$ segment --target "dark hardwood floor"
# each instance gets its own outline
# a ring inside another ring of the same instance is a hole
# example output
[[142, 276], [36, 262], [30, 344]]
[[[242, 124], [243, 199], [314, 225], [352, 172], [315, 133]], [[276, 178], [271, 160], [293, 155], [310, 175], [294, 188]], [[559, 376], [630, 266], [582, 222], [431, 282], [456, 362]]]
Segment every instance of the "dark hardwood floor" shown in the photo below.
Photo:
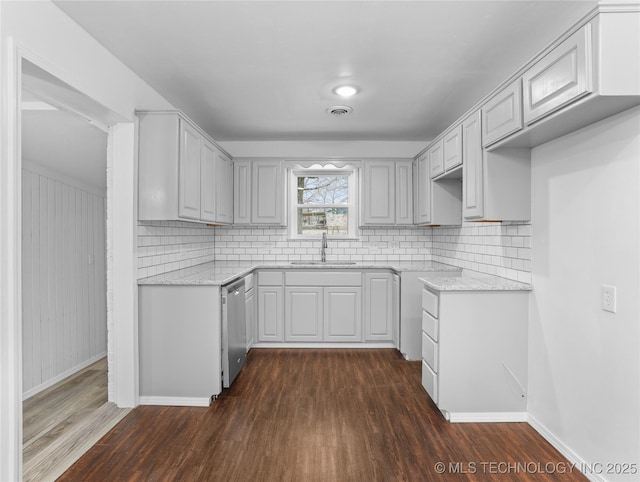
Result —
[[396, 350], [254, 349], [249, 354], [246, 366], [232, 387], [208, 408], [160, 407], [137, 407], [57, 480], [66, 481], [362, 481], [421, 481], [442, 480], [563, 481], [586, 480], [578, 471], [526, 423], [453, 424], [446, 422], [421, 386], [420, 362], [407, 362]]

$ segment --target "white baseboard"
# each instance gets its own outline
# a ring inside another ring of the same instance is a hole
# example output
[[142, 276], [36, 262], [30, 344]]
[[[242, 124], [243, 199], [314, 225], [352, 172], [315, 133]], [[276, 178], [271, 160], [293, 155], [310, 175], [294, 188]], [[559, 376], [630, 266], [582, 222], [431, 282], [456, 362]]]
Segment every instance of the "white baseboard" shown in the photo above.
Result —
[[383, 348], [396, 349], [395, 345], [391, 342], [371, 342], [363, 343], [359, 342], [351, 343], [343, 342], [345, 343], [335, 342], [337, 343], [319, 342], [315, 343], [311, 342], [306, 343], [284, 342], [259, 342], [252, 345], [251, 349], [268, 348], [325, 348], [338, 349], [342, 348], [347, 349], [360, 349]]
[[71, 368], [49, 380], [35, 387], [34, 387], [23, 393], [23, 401], [43, 391], [61, 381], [71, 376], [101, 359], [107, 356], [106, 350], [105, 351]]
[[472, 423], [505, 422], [528, 422], [528, 417], [526, 412], [447, 412], [448, 420], [453, 423]]
[[572, 450], [567, 446], [531, 414], [528, 414], [528, 423], [548, 442], [566, 458], [570, 463], [574, 465], [576, 471], [580, 472], [588, 479], [593, 482], [604, 482], [607, 480], [593, 470], [588, 470], [589, 464], [582, 459]]
[[210, 404], [210, 398], [204, 397], [170, 397], [148, 396], [141, 396], [139, 399], [139, 404], [142, 405], [169, 406], [185, 406], [208, 407]]

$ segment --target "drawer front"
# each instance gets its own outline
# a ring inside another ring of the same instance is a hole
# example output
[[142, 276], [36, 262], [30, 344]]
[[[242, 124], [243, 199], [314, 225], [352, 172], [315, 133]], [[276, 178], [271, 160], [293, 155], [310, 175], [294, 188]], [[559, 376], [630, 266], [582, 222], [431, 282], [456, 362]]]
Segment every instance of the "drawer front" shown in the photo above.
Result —
[[285, 276], [286, 286], [362, 286], [362, 273], [358, 270], [344, 272], [338, 271], [304, 271], [303, 270], [286, 272]]
[[264, 286], [281, 286], [283, 283], [283, 272], [260, 271], [258, 275], [258, 281], [259, 285]]
[[423, 360], [430, 366], [435, 373], [438, 373], [438, 344], [427, 335], [423, 331], [422, 336], [422, 356]]
[[438, 295], [437, 295], [425, 288], [422, 293], [422, 306], [425, 311], [433, 316], [433, 317], [438, 318]]
[[438, 403], [438, 377], [436, 373], [432, 371], [430, 367], [423, 360], [422, 365], [422, 384], [425, 389], [429, 395], [436, 404]]
[[422, 330], [434, 340], [437, 342], [438, 341], [439, 323], [438, 319], [435, 318], [425, 311], [423, 309], [422, 314]]

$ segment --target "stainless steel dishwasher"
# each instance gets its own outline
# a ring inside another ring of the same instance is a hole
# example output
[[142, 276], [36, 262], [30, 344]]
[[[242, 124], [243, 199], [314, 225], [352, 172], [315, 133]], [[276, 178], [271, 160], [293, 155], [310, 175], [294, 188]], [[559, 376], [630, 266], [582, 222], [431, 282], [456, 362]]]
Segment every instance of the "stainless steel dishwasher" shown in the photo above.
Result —
[[245, 283], [243, 279], [222, 288], [222, 305], [223, 309], [222, 326], [222, 355], [223, 387], [228, 389], [244, 365], [246, 360], [246, 338]]

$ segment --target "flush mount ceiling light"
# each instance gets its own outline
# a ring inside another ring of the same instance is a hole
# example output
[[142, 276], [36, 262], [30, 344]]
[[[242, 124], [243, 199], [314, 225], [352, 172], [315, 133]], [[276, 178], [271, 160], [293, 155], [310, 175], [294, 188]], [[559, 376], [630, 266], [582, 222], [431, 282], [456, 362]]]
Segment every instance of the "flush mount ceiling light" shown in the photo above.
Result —
[[344, 116], [351, 114], [353, 110], [350, 106], [339, 105], [337, 106], [333, 106], [327, 109], [326, 112], [331, 115], [339, 117]]
[[354, 95], [359, 91], [356, 87], [348, 85], [342, 85], [344, 86], [339, 86], [334, 89], [333, 92], [339, 96], [345, 98], [346, 98], [350, 97]]

